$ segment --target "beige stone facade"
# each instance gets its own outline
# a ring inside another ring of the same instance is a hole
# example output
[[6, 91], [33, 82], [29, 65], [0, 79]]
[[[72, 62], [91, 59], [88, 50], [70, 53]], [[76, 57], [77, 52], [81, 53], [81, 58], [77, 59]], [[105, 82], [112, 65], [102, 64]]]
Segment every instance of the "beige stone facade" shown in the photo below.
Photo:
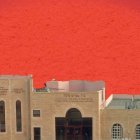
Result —
[[132, 140], [140, 140], [140, 100], [140, 96], [122, 95], [112, 95], [105, 101], [105, 87], [104, 82], [77, 81], [76, 80], [63, 82], [54, 80], [46, 83], [44, 88], [36, 89], [33, 88], [32, 77], [31, 75], [27, 76], [9, 75], [0, 75], [0, 80], [0, 140], [67, 140]]

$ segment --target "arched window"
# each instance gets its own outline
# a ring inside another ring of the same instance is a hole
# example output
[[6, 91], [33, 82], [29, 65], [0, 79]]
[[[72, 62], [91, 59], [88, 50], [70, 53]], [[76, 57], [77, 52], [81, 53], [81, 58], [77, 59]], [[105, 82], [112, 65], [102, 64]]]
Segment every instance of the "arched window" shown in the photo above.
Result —
[[136, 140], [140, 140], [140, 124], [139, 124], [137, 125], [136, 126], [135, 132], [136, 136]]
[[121, 125], [117, 123], [113, 125], [112, 130], [112, 140], [118, 140], [122, 139], [123, 135], [123, 129]]
[[66, 114], [66, 118], [82, 118], [82, 114], [81, 113], [78, 109], [74, 108], [72, 108], [68, 110]]
[[5, 125], [5, 105], [4, 101], [0, 101], [0, 132], [5, 132], [6, 131], [5, 128], [6, 130]]
[[19, 101], [16, 101], [16, 128], [17, 132], [21, 132], [22, 130], [22, 119], [21, 115], [22, 117], [21, 112], [21, 101], [17, 100]]

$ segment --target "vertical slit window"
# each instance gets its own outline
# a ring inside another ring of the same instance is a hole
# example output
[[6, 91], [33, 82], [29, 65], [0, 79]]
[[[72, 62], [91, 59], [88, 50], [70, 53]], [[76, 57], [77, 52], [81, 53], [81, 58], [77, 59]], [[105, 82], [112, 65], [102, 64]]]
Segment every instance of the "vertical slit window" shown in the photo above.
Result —
[[16, 128], [17, 132], [21, 132], [22, 130], [22, 123], [21, 110], [21, 101], [17, 100], [19, 101], [16, 101]]
[[0, 132], [5, 132], [6, 131], [5, 120], [5, 105], [4, 101], [0, 101]]

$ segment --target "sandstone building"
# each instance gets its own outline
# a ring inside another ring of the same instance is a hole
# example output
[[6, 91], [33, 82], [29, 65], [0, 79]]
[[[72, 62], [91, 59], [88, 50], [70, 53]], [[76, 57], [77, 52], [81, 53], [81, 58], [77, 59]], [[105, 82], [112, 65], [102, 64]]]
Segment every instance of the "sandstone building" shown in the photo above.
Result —
[[64, 81], [57, 81], [53, 80], [46, 83], [44, 87], [39, 89], [34, 89], [33, 86], [32, 75], [25, 76], [11, 75], [1, 75], [0, 78], [0, 140], [140, 140], [140, 95], [113, 94], [105, 101], [105, 85], [103, 81], [97, 81], [95, 82], [78, 80]]

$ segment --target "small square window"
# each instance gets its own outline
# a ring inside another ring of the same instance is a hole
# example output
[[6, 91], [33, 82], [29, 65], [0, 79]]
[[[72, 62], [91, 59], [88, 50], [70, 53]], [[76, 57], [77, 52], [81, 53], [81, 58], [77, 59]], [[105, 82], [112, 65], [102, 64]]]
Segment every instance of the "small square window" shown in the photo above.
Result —
[[33, 110], [33, 117], [40, 117], [40, 110]]

